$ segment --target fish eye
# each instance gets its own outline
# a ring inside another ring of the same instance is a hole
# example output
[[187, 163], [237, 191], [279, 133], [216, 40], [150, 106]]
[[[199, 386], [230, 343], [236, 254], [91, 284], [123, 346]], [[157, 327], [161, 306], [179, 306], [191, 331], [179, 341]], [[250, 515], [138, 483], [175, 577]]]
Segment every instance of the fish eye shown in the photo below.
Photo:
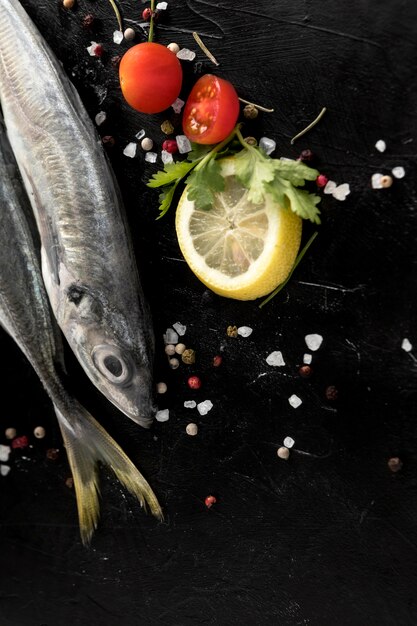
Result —
[[125, 384], [131, 379], [132, 369], [129, 362], [121, 353], [120, 349], [115, 346], [109, 345], [100, 345], [93, 348], [92, 355], [93, 361], [98, 370], [106, 377], [108, 381], [117, 384]]

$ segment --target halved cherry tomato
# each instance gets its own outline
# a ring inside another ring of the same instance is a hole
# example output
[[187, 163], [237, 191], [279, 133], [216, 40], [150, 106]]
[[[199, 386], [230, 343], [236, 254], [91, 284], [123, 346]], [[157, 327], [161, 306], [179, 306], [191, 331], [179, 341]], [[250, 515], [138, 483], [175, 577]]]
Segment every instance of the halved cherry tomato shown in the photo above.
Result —
[[123, 95], [130, 106], [143, 113], [158, 113], [168, 108], [176, 99], [179, 95], [182, 83], [182, 70], [181, 65], [175, 54], [165, 46], [151, 42], [137, 44], [131, 48], [123, 55], [119, 68], [120, 83]]
[[183, 129], [185, 134], [191, 141], [201, 144], [213, 144], [223, 141], [232, 131], [236, 123], [239, 113], [239, 100], [235, 89], [231, 83], [214, 75], [206, 74], [196, 82], [186, 102], [183, 115]]

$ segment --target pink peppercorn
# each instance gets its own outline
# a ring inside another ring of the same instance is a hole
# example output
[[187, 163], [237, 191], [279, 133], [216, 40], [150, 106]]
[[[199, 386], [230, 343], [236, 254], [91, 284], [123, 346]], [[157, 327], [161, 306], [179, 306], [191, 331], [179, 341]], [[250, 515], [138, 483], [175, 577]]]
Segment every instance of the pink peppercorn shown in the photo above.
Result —
[[215, 367], [219, 367], [222, 363], [222, 356], [218, 355], [215, 355], [213, 359], [213, 366]]
[[328, 181], [328, 178], [323, 174], [319, 174], [316, 179], [316, 183], [319, 188], [321, 188], [325, 187]]
[[217, 501], [216, 497], [212, 495], [210, 495], [205, 498], [205, 504], [207, 508], [211, 508]]
[[201, 386], [201, 379], [197, 376], [192, 376], [188, 378], [188, 386], [192, 389], [199, 389]]
[[178, 146], [176, 141], [174, 140], [165, 140], [162, 145], [162, 149], [171, 154], [175, 154], [178, 150]]
[[11, 441], [11, 447], [14, 449], [23, 448], [27, 447], [29, 445], [29, 441], [27, 436], [20, 436], [22, 437], [17, 437]]
[[147, 21], [151, 19], [152, 15], [152, 11], [151, 8], [147, 7], [149, 8], [145, 8], [142, 13], [142, 18]]
[[100, 58], [103, 54], [103, 46], [100, 44], [96, 44], [93, 49], [94, 56]]

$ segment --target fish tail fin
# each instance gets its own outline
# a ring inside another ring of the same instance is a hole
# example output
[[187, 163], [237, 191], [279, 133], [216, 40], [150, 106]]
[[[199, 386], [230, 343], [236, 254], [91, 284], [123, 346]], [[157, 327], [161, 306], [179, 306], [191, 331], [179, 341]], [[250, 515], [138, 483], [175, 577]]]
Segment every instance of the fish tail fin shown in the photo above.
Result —
[[74, 481], [77, 503], [81, 538], [84, 545], [88, 545], [97, 526], [99, 517], [99, 481], [97, 464], [99, 461], [111, 468], [114, 473], [123, 486], [138, 499], [142, 507], [148, 506], [152, 514], [159, 519], [163, 520], [163, 514], [157, 499], [149, 484], [121, 448], [98, 422], [91, 415], [83, 406], [76, 401], [68, 412], [68, 419], [58, 407], [54, 407], [56, 412]]

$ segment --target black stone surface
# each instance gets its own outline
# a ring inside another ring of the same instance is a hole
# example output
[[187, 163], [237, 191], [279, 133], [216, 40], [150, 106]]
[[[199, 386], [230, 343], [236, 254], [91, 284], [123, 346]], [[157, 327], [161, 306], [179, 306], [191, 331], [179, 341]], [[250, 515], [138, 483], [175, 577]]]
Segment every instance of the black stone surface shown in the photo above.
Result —
[[[165, 219], [155, 222], [157, 193], [144, 187], [155, 168], [139, 157], [131, 160], [122, 155], [123, 148], [142, 127], [159, 147], [163, 138], [159, 127], [166, 115], [142, 116], [123, 103], [111, 57], [127, 49], [111, 41], [117, 23], [108, 1], [79, 0], [74, 11], [64, 11], [57, 1], [21, 0], [62, 62], [92, 117], [101, 109], [109, 116], [99, 133], [114, 135], [117, 144], [108, 152], [125, 200], [143, 282], [152, 309], [157, 342], [155, 379], [167, 381], [169, 389], [159, 408], [170, 408], [170, 419], [147, 432], [132, 424], [97, 393], [69, 354], [69, 368], [77, 395], [123, 446], [153, 485], [167, 516], [161, 525], [150, 519], [109, 474], [102, 473], [102, 521], [89, 550], [81, 546], [77, 524], [75, 495], [65, 484], [69, 472], [52, 408], [30, 367], [11, 340], [1, 332], [3, 410], [0, 443], [5, 443], [4, 428], [11, 426], [30, 438], [31, 448], [12, 452], [10, 475], [0, 478], [0, 622], [1, 626], [150, 625], [188, 626], [193, 624], [308, 626], [414, 626], [417, 622], [417, 512], [416, 353], [400, 349], [405, 336], [417, 346], [416, 161], [417, 4], [410, 0], [334, 2], [198, 0], [172, 1], [157, 30], [158, 41], [196, 49], [198, 63], [185, 64], [185, 97], [199, 72], [213, 72], [233, 82], [240, 96], [276, 109], [246, 126], [246, 134], [276, 138], [277, 154], [295, 158], [303, 148], [314, 150], [318, 168], [338, 183], [349, 182], [352, 191], [344, 203], [325, 195], [318, 238], [286, 289], [261, 311], [255, 303], [230, 301], [209, 293], [184, 264], [175, 238], [173, 209]], [[169, 370], [163, 349], [162, 332], [178, 320], [187, 326], [184, 342], [197, 351], [196, 365]], [[325, 337], [321, 349], [313, 355], [313, 375], [305, 380], [297, 374], [306, 348], [303, 336], [316, 331]], [[371, 174], [403, 165], [407, 175], [385, 191], [370, 188]], [[291, 147], [290, 138], [313, 119], [324, 105], [328, 110], [320, 125]], [[196, 29], [221, 63], [216, 69], [197, 47], [190, 33]], [[182, 406], [187, 399], [212, 400], [214, 407], [206, 417]], [[125, 20], [141, 21], [142, 3], [125, 0], [121, 6]], [[287, 463], [277, 458], [276, 450], [286, 436], [295, 438], [294, 449]], [[228, 324], [252, 326], [250, 338], [228, 338]], [[271, 369], [265, 360], [269, 352], [281, 350], [287, 365]], [[92, 39], [104, 44], [102, 60], [89, 57], [86, 48]], [[187, 389], [188, 374], [200, 374], [204, 384], [197, 393]], [[389, 472], [387, 460], [398, 455], [404, 464], [400, 473]], [[88, 12], [97, 17], [94, 31], [83, 30], [82, 19]], [[191, 421], [199, 423], [198, 437], [187, 437], [184, 426]], [[325, 390], [330, 384], [338, 387], [338, 400], [327, 401]], [[32, 433], [36, 425], [44, 425], [48, 437], [37, 441]], [[286, 400], [295, 392], [304, 402], [296, 411]], [[46, 459], [47, 448], [61, 449], [58, 460]], [[218, 497], [210, 511], [203, 502], [208, 493]], [[381, 155], [373, 146], [381, 138], [388, 143]], [[222, 353], [222, 367], [212, 368], [213, 356]]]

